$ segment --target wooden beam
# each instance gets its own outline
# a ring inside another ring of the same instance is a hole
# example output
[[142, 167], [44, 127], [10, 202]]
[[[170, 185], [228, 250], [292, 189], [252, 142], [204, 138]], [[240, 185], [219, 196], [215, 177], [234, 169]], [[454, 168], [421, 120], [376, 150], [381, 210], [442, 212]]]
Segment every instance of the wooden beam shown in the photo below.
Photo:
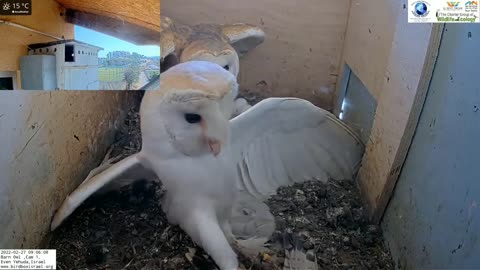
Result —
[[[395, 32], [385, 72], [383, 85], [378, 99], [376, 114], [370, 138], [358, 177], [358, 181], [369, 210], [371, 219], [380, 222], [400, 173], [411, 143], [425, 99], [437, 57], [444, 25], [440, 24], [407, 24], [407, 9], [401, 9], [400, 13], [396, 20]], [[403, 0], [400, 4], [407, 1]]]
[[112, 18], [123, 22], [128, 23], [152, 30], [153, 31], [159, 31], [160, 27], [160, 0], [81, 0], [55, 0], [63, 6], [68, 9], [85, 12]]
[[116, 37], [129, 42], [139, 45], [159, 45], [160, 35], [160, 26], [156, 31], [149, 28], [147, 28], [128, 22], [127, 22], [114, 18], [76, 10], [68, 9], [65, 15], [65, 20], [70, 23], [81, 26]]
[[60, 4], [67, 9], [66, 20], [71, 23], [111, 35], [138, 45], [158, 45], [160, 34], [160, 0], [80, 0], [55, 0]]

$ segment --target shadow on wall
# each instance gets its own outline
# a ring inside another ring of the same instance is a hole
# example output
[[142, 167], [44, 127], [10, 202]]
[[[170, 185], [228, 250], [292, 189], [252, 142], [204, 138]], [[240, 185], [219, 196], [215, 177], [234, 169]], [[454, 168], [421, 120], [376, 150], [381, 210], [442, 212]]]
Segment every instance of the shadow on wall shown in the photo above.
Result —
[[477, 141], [480, 136], [480, 88], [477, 79], [480, 68], [480, 53], [478, 49], [480, 45], [480, 28], [473, 24], [447, 24], [444, 30], [438, 58], [418, 126], [394, 193], [383, 220], [383, 226], [388, 243], [401, 269], [480, 269], [480, 241], [479, 236], [480, 226], [480, 145]]
[[139, 101], [138, 96], [142, 92], [106, 92], [98, 91], [76, 92], [65, 91], [47, 92], [6, 91], [0, 94], [0, 138], [2, 142], [0, 154], [0, 170], [2, 174], [0, 181], [0, 248], [34, 248], [38, 246], [48, 230], [53, 212], [64, 199], [86, 176], [90, 168], [96, 166], [104, 156], [108, 146], [112, 142], [115, 129], [123, 120], [125, 109]]

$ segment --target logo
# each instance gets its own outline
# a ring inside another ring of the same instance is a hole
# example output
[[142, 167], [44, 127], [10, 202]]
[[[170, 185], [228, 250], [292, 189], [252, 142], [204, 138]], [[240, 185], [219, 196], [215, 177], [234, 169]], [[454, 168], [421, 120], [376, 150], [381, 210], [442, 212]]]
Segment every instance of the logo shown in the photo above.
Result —
[[479, 8], [478, 1], [467, 1], [465, 4], [465, 11], [468, 12], [478, 13], [479, 12]]
[[433, 21], [434, 19], [431, 15], [433, 6], [431, 6], [430, 1], [424, 0], [408, 0], [408, 22], [411, 23], [428, 23]]
[[447, 5], [443, 7], [443, 11], [462, 11], [463, 9], [464, 8], [460, 6], [460, 2], [458, 1], [447, 1], [446, 3]]
[[454, 8], [452, 7], [458, 7], [460, 3], [461, 2], [447, 2], [448, 7]]
[[417, 1], [412, 4], [412, 14], [417, 17], [426, 17], [429, 13], [429, 4], [425, 1]]

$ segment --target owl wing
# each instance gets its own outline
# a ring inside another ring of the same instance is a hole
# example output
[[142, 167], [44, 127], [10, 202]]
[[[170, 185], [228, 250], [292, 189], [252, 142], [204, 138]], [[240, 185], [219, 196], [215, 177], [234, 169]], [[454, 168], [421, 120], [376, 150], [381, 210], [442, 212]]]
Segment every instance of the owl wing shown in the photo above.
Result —
[[243, 56], [248, 52], [262, 43], [265, 39], [265, 32], [261, 28], [254, 25], [241, 23], [237, 23], [235, 24], [221, 25], [222, 32], [228, 39], [231, 45], [237, 52], [239, 56]]
[[65, 219], [89, 197], [96, 192], [115, 181], [120, 181], [123, 179], [131, 179], [130, 182], [134, 181], [144, 175], [146, 178], [153, 177], [151, 172], [142, 164], [142, 160], [139, 152], [126, 158], [112, 165], [107, 168], [103, 168], [95, 173], [89, 175], [64, 201], [60, 207], [56, 212], [51, 223], [51, 231], [55, 230]]
[[236, 167], [238, 175], [238, 189], [246, 191], [259, 199], [263, 199], [275, 193], [278, 187], [308, 180], [348, 179], [352, 177], [358, 168], [364, 149], [364, 145], [351, 129], [329, 112], [317, 107], [305, 100], [294, 98], [268, 98], [260, 102], [245, 112], [230, 120], [231, 125], [233, 161]]

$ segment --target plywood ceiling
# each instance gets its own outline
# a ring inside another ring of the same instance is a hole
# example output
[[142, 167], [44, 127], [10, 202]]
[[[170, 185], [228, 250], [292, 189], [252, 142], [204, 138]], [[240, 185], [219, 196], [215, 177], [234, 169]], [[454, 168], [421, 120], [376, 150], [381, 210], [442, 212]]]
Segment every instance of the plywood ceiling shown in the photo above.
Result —
[[[149, 38], [138, 39], [138, 37], [128, 40], [138, 44], [151, 44], [154, 39], [158, 45], [160, 27], [160, 0], [67, 0], [55, 0], [60, 4], [67, 9], [67, 19], [69, 22], [88, 27], [98, 31], [107, 32], [116, 36], [124, 39], [126, 35], [122, 35], [118, 30], [120, 26], [126, 26], [131, 29], [143, 29], [143, 32], [151, 34]], [[112, 25], [116, 25], [117, 30], [108, 32], [108, 30]], [[77, 14], [72, 18], [72, 14]], [[103, 21], [101, 18], [105, 18]]]

